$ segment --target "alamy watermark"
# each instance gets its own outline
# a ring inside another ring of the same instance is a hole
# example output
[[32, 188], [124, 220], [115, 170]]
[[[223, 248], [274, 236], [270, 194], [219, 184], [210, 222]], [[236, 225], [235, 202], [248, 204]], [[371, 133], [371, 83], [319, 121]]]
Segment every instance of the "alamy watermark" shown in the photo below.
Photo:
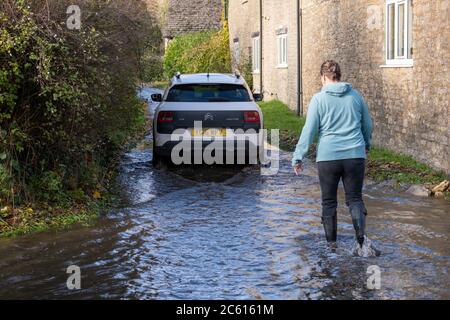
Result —
[[66, 285], [69, 290], [80, 290], [81, 288], [81, 270], [79, 266], [75, 265], [71, 265], [67, 268], [66, 273], [71, 275], [67, 278]]
[[81, 20], [81, 10], [79, 6], [77, 5], [71, 5], [67, 8], [66, 12], [69, 16], [66, 21], [66, 25], [69, 30], [80, 30], [82, 25]]
[[379, 266], [377, 265], [372, 265], [367, 268], [367, 272], [366, 272], [369, 276], [366, 283], [367, 289], [372, 290], [377, 290], [381, 289], [381, 270]]

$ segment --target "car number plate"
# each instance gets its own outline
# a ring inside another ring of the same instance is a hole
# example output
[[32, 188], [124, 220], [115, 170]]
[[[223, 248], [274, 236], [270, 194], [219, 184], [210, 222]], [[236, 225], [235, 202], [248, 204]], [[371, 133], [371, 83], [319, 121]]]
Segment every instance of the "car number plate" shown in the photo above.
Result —
[[227, 133], [226, 129], [220, 128], [201, 128], [203, 129], [192, 128], [191, 131], [192, 136], [195, 137], [225, 137]]

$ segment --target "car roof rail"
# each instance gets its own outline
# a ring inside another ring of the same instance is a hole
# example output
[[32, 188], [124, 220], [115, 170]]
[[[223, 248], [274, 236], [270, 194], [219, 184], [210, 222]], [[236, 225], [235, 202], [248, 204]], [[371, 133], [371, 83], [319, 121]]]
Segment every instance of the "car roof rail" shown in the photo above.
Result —
[[238, 79], [242, 78], [241, 77], [241, 75], [237, 69], [235, 72], [235, 77]]
[[178, 80], [179, 78], [180, 80], [181, 74], [178, 70], [178, 73], [177, 71], [175, 76]]

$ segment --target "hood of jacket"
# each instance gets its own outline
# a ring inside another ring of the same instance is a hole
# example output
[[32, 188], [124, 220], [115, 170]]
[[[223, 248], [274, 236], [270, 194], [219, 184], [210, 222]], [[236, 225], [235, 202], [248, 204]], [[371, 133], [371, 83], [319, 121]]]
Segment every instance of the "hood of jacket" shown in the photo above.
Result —
[[324, 92], [327, 94], [334, 96], [342, 96], [346, 94], [350, 91], [352, 90], [352, 85], [349, 83], [343, 82], [339, 82], [337, 83], [332, 83], [327, 85], [322, 88], [322, 92]]

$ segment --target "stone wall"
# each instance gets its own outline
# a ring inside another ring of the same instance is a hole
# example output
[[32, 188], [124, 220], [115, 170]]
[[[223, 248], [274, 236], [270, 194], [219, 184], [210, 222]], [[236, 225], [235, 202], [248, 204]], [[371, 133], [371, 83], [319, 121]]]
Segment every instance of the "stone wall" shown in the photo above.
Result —
[[170, 39], [180, 34], [191, 32], [196, 32], [210, 30], [217, 30], [221, 28], [222, 8], [223, 10], [222, 0], [168, 0], [166, 18], [164, 19], [165, 23], [163, 30], [163, 36]]
[[[240, 65], [247, 63], [251, 63], [252, 49], [252, 34], [259, 32], [259, 18], [260, 14], [259, 9], [259, 0], [250, 0], [246, 1], [238, 0], [229, 0], [228, 18], [230, 37], [230, 45], [232, 56], [233, 69], [239, 69]], [[256, 92], [260, 92], [260, 74], [253, 74], [253, 87]], [[238, 42], [239, 48], [239, 57], [237, 62], [234, 54], [235, 42]]]
[[[303, 0], [303, 42], [303, 100], [305, 111], [311, 98], [321, 88], [319, 69], [322, 62], [327, 59], [334, 59], [340, 63], [343, 71], [343, 80], [351, 83], [366, 97], [374, 122], [374, 143], [411, 156], [434, 167], [450, 173], [450, 113], [449, 109], [450, 49], [450, 0], [413, 0], [413, 67], [385, 67], [385, 0]], [[263, 26], [263, 84], [266, 98], [278, 98], [288, 104], [290, 108], [295, 109], [297, 92], [296, 85], [296, 0], [263, 0]], [[236, 37], [247, 46], [251, 47], [250, 34], [259, 30], [259, 0], [231, 0], [229, 15], [231, 41]], [[276, 45], [274, 31], [281, 26], [288, 27], [288, 69], [276, 69]], [[260, 80], [255, 76], [255, 83]]]
[[363, 94], [367, 101], [374, 120], [374, 143], [402, 153], [408, 154], [421, 161], [450, 173], [450, 113], [449, 109], [450, 67], [450, 25], [448, 21], [450, 14], [450, 2], [446, 0], [413, 0], [413, 30], [414, 66], [409, 68], [382, 67], [385, 63], [385, 0], [320, 0], [303, 0], [303, 60], [304, 102], [308, 103], [315, 92], [319, 90], [321, 85], [318, 75], [320, 64], [326, 59], [335, 59], [340, 63], [343, 71], [343, 80], [350, 82]]
[[[275, 0], [264, 1], [263, 6], [263, 68], [264, 94], [267, 99], [278, 99], [285, 102], [293, 109], [296, 107], [297, 95], [297, 30], [296, 1]], [[278, 61], [277, 30], [283, 29], [287, 30], [287, 56], [288, 60], [287, 67], [278, 67]]]
[[[262, 60], [263, 92], [266, 100], [273, 99], [278, 99], [283, 101], [292, 106], [296, 106], [297, 90], [297, 82], [296, 78], [297, 72], [297, 34], [296, 1], [276, 0], [264, 1], [263, 2]], [[240, 59], [251, 60], [252, 46], [252, 35], [260, 31], [260, 0], [230, 0], [229, 5], [230, 46], [233, 53], [234, 43], [238, 40], [240, 49]], [[288, 50], [288, 65], [283, 67], [279, 67], [277, 61], [277, 30], [284, 29], [287, 31]], [[260, 73], [253, 73], [254, 90], [261, 93], [260, 82]], [[235, 68], [239, 63], [234, 61]]]

